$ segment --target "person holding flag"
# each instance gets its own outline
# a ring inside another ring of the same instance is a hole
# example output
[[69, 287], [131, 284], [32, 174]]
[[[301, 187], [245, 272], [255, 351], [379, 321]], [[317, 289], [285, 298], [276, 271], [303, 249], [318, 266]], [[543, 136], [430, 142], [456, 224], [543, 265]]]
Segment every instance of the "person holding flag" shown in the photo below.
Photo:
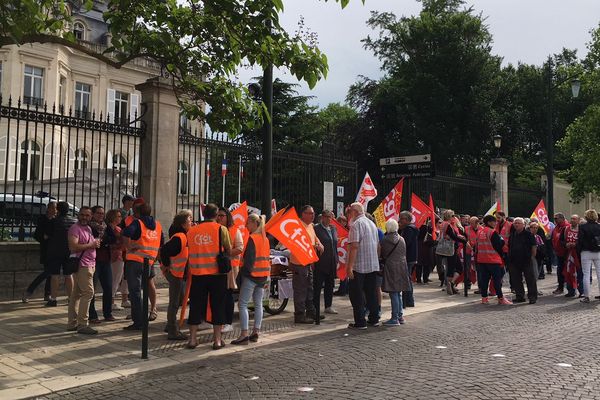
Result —
[[562, 244], [567, 250], [564, 269], [563, 273], [568, 292], [566, 297], [575, 297], [575, 289], [578, 288], [581, 297], [584, 297], [583, 292], [583, 274], [581, 269], [580, 258], [576, 248], [579, 229], [579, 216], [575, 214], [570, 217], [570, 224], [566, 226], [561, 235], [560, 239]]
[[563, 268], [565, 264], [567, 251], [560, 239], [567, 225], [566, 219], [563, 213], [556, 213], [554, 216], [555, 226], [551, 234], [551, 242], [557, 261], [557, 282], [558, 284], [557, 289], [552, 292], [555, 296], [564, 292], [565, 281]]

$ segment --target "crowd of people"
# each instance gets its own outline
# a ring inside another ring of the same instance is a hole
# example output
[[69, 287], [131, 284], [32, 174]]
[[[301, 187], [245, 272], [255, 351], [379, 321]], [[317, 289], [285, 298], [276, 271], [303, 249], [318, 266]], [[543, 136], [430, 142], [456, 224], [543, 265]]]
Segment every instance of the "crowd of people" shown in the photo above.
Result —
[[[541, 294], [536, 282], [552, 272], [556, 265], [557, 286], [554, 295], [579, 296], [582, 303], [590, 303], [591, 265], [595, 266], [600, 281], [600, 224], [595, 210], [587, 210], [583, 218], [573, 214], [568, 222], [561, 212], [554, 215], [555, 227], [547, 233], [537, 219], [509, 218], [501, 211], [485, 216], [457, 215], [449, 208], [417, 229], [411, 212], [402, 211], [399, 216], [386, 222], [384, 232], [360, 203], [352, 203], [333, 225], [335, 216], [331, 210], [323, 210], [318, 216], [309, 204], [299, 209], [298, 216], [319, 259], [313, 264], [306, 264], [294, 253], [289, 254], [289, 268], [292, 274], [294, 320], [295, 324], [312, 324], [338, 312], [333, 306], [333, 295], [349, 296], [353, 311], [352, 330], [380, 326], [382, 293], [388, 293], [391, 304], [391, 315], [382, 325], [394, 327], [405, 323], [403, 309], [416, 306], [413, 285], [431, 283], [430, 274], [436, 269], [442, 290], [456, 296], [460, 283], [468, 291], [476, 283], [483, 305], [494, 295], [500, 305], [527, 302], [534, 305]], [[152, 265], [157, 261], [169, 287], [166, 332], [168, 340], [186, 340], [189, 349], [198, 347], [198, 331], [200, 323], [211, 322], [213, 329], [213, 350], [226, 346], [221, 334], [232, 330], [235, 305], [234, 296], [239, 289], [238, 303], [240, 334], [231, 344], [246, 345], [259, 339], [263, 315], [262, 307], [254, 307], [254, 322], [250, 330], [249, 303], [261, 304], [265, 285], [271, 273], [270, 250], [278, 244], [265, 230], [265, 217], [249, 214], [244, 230], [235, 224], [231, 211], [210, 203], [204, 207], [202, 221], [194, 222], [191, 210], [181, 210], [173, 219], [167, 233], [152, 215], [152, 208], [143, 199], [123, 196], [123, 208], [105, 211], [101, 206], [81, 207], [76, 219], [70, 216], [68, 202], [51, 202], [38, 222], [34, 236], [41, 244], [41, 261], [45, 269], [25, 291], [22, 302], [27, 302], [37, 286], [46, 280], [46, 307], [56, 307], [61, 275], [68, 299], [67, 330], [85, 334], [97, 334], [92, 325], [115, 320], [112, 310], [130, 307], [128, 331], [140, 331], [145, 321], [142, 304], [142, 282], [144, 258]], [[345, 277], [333, 292], [340, 262], [336, 224], [348, 230]], [[157, 319], [156, 268], [151, 267], [148, 287], [150, 304], [148, 321]], [[181, 332], [183, 319], [178, 319], [179, 307], [187, 307], [189, 298], [188, 333]], [[102, 321], [96, 309], [95, 281], [102, 287]], [[514, 298], [505, 295], [504, 281], [508, 281]], [[321, 292], [324, 298], [324, 310], [321, 314]]]

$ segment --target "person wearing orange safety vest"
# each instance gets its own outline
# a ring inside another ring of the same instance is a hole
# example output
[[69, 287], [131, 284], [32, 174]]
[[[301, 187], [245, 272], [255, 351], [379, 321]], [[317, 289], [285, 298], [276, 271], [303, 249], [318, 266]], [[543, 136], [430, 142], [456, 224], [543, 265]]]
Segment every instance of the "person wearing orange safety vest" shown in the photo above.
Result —
[[187, 233], [191, 227], [193, 216], [191, 210], [181, 210], [174, 218], [169, 231], [170, 240], [163, 245], [160, 250], [161, 265], [161, 269], [165, 277], [169, 283], [169, 303], [167, 311], [167, 321], [166, 330], [169, 340], [186, 340], [187, 336], [179, 330], [177, 322], [177, 313], [182, 300], [182, 291], [186, 267], [188, 262], [188, 258], [189, 250], [187, 242]]
[[210, 303], [211, 321], [213, 325], [213, 350], [222, 349], [225, 345], [221, 338], [222, 327], [225, 323], [227, 292], [227, 274], [220, 273], [217, 258], [220, 250], [229, 256], [231, 252], [231, 242], [227, 228], [216, 222], [218, 207], [214, 204], [207, 204], [203, 212], [204, 220], [192, 227], [187, 233], [187, 239], [189, 251], [188, 266], [191, 276], [189, 297], [190, 305], [188, 320], [190, 328], [190, 334], [187, 347], [192, 349], [198, 346], [197, 333], [199, 324], [207, 319], [207, 307]]
[[[231, 342], [231, 344], [238, 345], [246, 345], [251, 341], [255, 342], [258, 341], [263, 315], [262, 299], [263, 299], [264, 286], [268, 279], [271, 267], [269, 242], [263, 231], [264, 227], [264, 217], [252, 213], [248, 218], [246, 225], [249, 232], [251, 232], [243, 257], [243, 263], [240, 273], [242, 277], [240, 296], [238, 304], [240, 317], [241, 333], [239, 337]], [[252, 299], [255, 305], [254, 316], [254, 327], [251, 335], [248, 335], [249, 329], [249, 324], [248, 303]]]
[[509, 244], [509, 238], [510, 234], [513, 229], [512, 227], [512, 223], [506, 219], [506, 214], [502, 211], [498, 211], [494, 214], [497, 222], [495, 229], [500, 235], [504, 241], [502, 252], [502, 256], [505, 263], [507, 258], [509, 248], [508, 250]]
[[[477, 234], [480, 228], [479, 221], [478, 217], [474, 216], [469, 218], [468, 223], [469, 225], [465, 227], [465, 237], [466, 235], [468, 245], [466, 246], [465, 255], [465, 263], [469, 271], [476, 270], [475, 264], [475, 260], [473, 256], [473, 249], [475, 246], [477, 239]], [[469, 283], [475, 283], [474, 281]], [[477, 275], [477, 280], [479, 278]], [[471, 278], [468, 279], [471, 281]]]
[[496, 230], [496, 218], [490, 215], [486, 215], [483, 220], [484, 226], [478, 229], [477, 238], [475, 245], [475, 258], [479, 275], [478, 280], [478, 284], [482, 300], [482, 304], [488, 304], [488, 289], [490, 278], [493, 280], [494, 288], [498, 297], [498, 304], [504, 304], [509, 305], [513, 303], [502, 295], [503, 260], [502, 259], [504, 242], [501, 236]]
[[124, 244], [127, 249], [125, 260], [125, 271], [131, 305], [132, 324], [124, 328], [126, 330], [141, 330], [142, 326], [142, 302], [141, 291], [143, 271], [144, 259], [148, 259], [150, 267], [150, 277], [154, 277], [155, 273], [153, 266], [158, 254], [159, 249], [163, 242], [163, 236], [161, 224], [150, 215], [152, 210], [149, 204], [145, 203], [136, 206], [136, 211], [140, 217], [132, 222], [122, 232], [122, 236]]
[[237, 287], [236, 281], [240, 266], [241, 255], [244, 249], [244, 241], [241, 229], [242, 227], [235, 225], [233, 217], [230, 211], [223, 207], [219, 207], [216, 221], [227, 228], [232, 246], [230, 257], [232, 269], [227, 275], [227, 295], [225, 317], [226, 322], [222, 329], [222, 333], [234, 331], [232, 326], [234, 311], [234, 301], [233, 292]]

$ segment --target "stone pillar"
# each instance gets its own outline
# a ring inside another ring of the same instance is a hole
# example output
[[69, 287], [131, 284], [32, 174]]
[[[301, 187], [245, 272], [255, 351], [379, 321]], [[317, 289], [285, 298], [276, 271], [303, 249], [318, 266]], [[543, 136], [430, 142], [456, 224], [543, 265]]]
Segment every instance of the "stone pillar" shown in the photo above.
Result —
[[146, 126], [145, 137], [141, 140], [140, 159], [141, 176], [140, 187], [141, 196], [152, 206], [153, 214], [161, 223], [165, 232], [168, 228], [176, 211], [177, 187], [178, 142], [180, 109], [172, 87], [167, 79], [158, 77], [149, 79], [144, 83], [135, 86], [140, 91], [142, 106], [146, 108], [142, 118]]
[[492, 182], [493, 186], [491, 190], [491, 201], [492, 205], [495, 201], [500, 200], [502, 210], [509, 216], [508, 191], [508, 161], [503, 158], [495, 158], [490, 161], [490, 181]]

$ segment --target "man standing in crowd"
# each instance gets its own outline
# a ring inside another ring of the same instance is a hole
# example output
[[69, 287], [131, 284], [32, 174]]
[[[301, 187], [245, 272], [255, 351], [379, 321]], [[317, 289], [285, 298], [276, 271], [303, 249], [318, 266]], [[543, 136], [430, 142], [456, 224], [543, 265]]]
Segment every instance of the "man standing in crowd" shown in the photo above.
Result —
[[349, 215], [352, 220], [348, 239], [349, 251], [346, 268], [349, 279], [349, 291], [354, 317], [354, 323], [349, 324], [349, 328], [366, 329], [367, 325], [365, 318], [365, 300], [369, 313], [368, 325], [379, 326], [379, 319], [376, 286], [376, 277], [379, 270], [379, 243], [377, 226], [365, 216], [363, 207], [361, 203], [354, 203], [350, 206]]
[[152, 208], [146, 203], [136, 206], [139, 213], [139, 218], [134, 220], [122, 231], [122, 235], [124, 244], [127, 249], [125, 265], [126, 280], [128, 285], [129, 294], [131, 305], [132, 324], [124, 328], [126, 330], [141, 330], [142, 326], [142, 303], [141, 290], [144, 258], [148, 258], [150, 267], [150, 278], [155, 276], [154, 262], [158, 254], [159, 247], [163, 244], [163, 238], [162, 229], [160, 223], [151, 216]]
[[[105, 321], [114, 321], [115, 319], [112, 313], [112, 278], [111, 255], [110, 245], [116, 243], [116, 237], [110, 237], [106, 234], [107, 230], [107, 226], [104, 221], [105, 213], [103, 207], [97, 205], [92, 208], [92, 219], [89, 224], [92, 230], [93, 236], [101, 241], [100, 247], [96, 251], [96, 267], [94, 275], [94, 282], [99, 280], [103, 291], [102, 300], [102, 305], [103, 316]], [[90, 323], [100, 323], [95, 306], [95, 294], [90, 304]]]
[[[411, 277], [417, 261], [418, 253], [418, 239], [419, 231], [412, 222], [413, 218], [413, 214], [407, 211], [402, 211], [399, 216], [399, 224], [400, 234], [404, 239], [406, 246], [406, 260], [407, 260], [409, 276]], [[411, 289], [402, 292], [403, 307], [414, 307], [415, 303], [412, 286], [412, 280], [409, 280], [411, 285]]]
[[204, 220], [189, 229], [187, 233], [187, 239], [189, 250], [189, 257], [188, 266], [191, 275], [190, 292], [189, 298], [190, 306], [188, 321], [191, 330], [187, 347], [191, 349], [198, 347], [197, 330], [201, 322], [207, 320], [207, 309], [209, 302], [212, 317], [213, 331], [213, 350], [217, 350], [226, 346], [221, 337], [222, 327], [226, 322], [227, 274], [220, 272], [217, 260], [217, 254], [221, 251], [230, 256], [232, 247], [229, 233], [227, 227], [216, 222], [218, 207], [214, 204], [207, 204], [203, 211]]
[[[316, 312], [314, 304], [313, 285], [313, 264], [306, 265], [302, 265], [295, 255], [291, 253], [290, 262], [290, 268], [293, 272], [292, 283], [293, 287], [294, 309], [294, 323], [309, 324], [314, 323], [316, 316]], [[315, 215], [313, 208], [309, 205], [304, 205], [300, 211], [300, 218], [309, 236], [309, 245], [313, 246], [319, 255], [323, 252], [324, 248], [315, 233], [313, 222]], [[321, 320], [325, 317], [321, 315]]]
[[80, 209], [78, 216], [78, 222], [70, 227], [68, 233], [68, 246], [71, 253], [71, 257], [78, 259], [78, 269], [74, 273], [74, 284], [68, 307], [68, 331], [76, 331], [81, 334], [97, 334], [97, 331], [92, 328], [88, 325], [88, 311], [94, 292], [93, 278], [95, 270], [96, 249], [100, 247], [100, 239], [95, 239], [89, 224], [92, 217], [92, 210], [85, 206]]
[[123, 207], [120, 209], [121, 215], [123, 221], [125, 220], [127, 216], [133, 215], [133, 209], [135, 198], [130, 195], [126, 194], [127, 195], [124, 195], [122, 199], [122, 203]]
[[[478, 231], [480, 228], [479, 221], [478, 217], [474, 216], [469, 218], [468, 225], [465, 226], [465, 235], [467, 242], [464, 261], [466, 266], [466, 271], [471, 271], [472, 269], [476, 269], [475, 265], [475, 261], [473, 255], [473, 250], [476, 244]], [[479, 290], [477, 289], [475, 294], [479, 294]], [[479, 279], [478, 275], [476, 279]]]
[[534, 269], [533, 262], [536, 255], [537, 241], [531, 232], [525, 228], [524, 218], [516, 217], [513, 223], [514, 228], [509, 236], [509, 251], [508, 255], [509, 259], [510, 277], [512, 281], [512, 286], [516, 294], [516, 299], [512, 302], [519, 303], [525, 302], [525, 294], [523, 284], [523, 275], [527, 285], [527, 295], [530, 304], [535, 304], [537, 300], [537, 269]]
[[330, 314], [337, 314], [337, 312], [332, 306], [334, 284], [338, 260], [337, 242], [338, 240], [336, 229], [331, 225], [331, 219], [334, 218], [333, 212], [329, 210], [323, 210], [321, 217], [321, 222], [314, 227], [315, 233], [319, 241], [323, 246], [324, 250], [315, 264], [314, 271], [314, 285], [313, 289], [314, 295], [314, 305], [315, 309], [319, 309], [321, 288], [324, 287], [324, 297], [325, 313]]
[[560, 239], [564, 231], [568, 224], [567, 223], [564, 214], [560, 213], [556, 213], [554, 216], [555, 226], [551, 235], [551, 243], [556, 257], [557, 267], [557, 281], [558, 285], [556, 290], [552, 291], [555, 295], [563, 293], [565, 284], [565, 281], [563, 273], [567, 251]]
[[65, 202], [58, 202], [57, 207], [58, 216], [53, 220], [51, 232], [48, 239], [47, 248], [47, 254], [48, 272], [51, 276], [51, 294], [46, 306], [53, 307], [57, 307], [57, 299], [60, 280], [61, 268], [64, 279], [65, 291], [69, 297], [73, 288], [73, 279], [72, 274], [76, 271], [70, 271], [68, 265], [68, 261], [70, 253], [69, 249], [68, 234], [70, 227], [76, 223], [76, 219], [68, 215], [69, 211], [69, 203]]

